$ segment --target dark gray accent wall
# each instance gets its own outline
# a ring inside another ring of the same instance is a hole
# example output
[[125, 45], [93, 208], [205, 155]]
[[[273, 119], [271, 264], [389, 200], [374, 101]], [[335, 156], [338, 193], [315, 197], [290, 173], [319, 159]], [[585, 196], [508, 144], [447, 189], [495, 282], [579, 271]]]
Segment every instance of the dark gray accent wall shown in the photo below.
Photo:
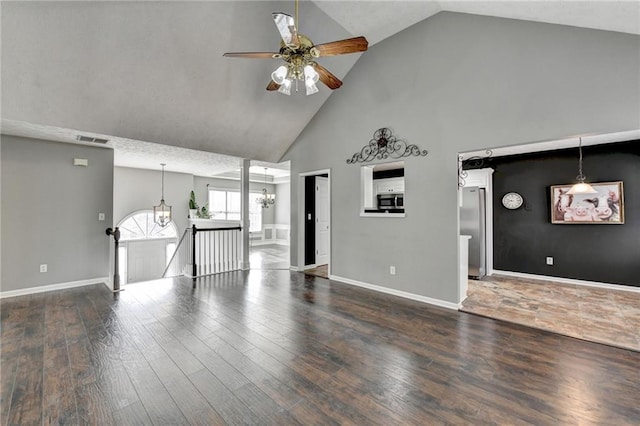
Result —
[[[2, 276], [1, 291], [6, 291], [86, 280], [109, 276], [109, 249], [111, 241], [104, 232], [107, 227], [112, 226], [113, 198], [113, 150], [109, 149], [1, 135], [1, 173]], [[73, 158], [86, 158], [90, 162], [88, 167], [73, 166]], [[48, 264], [48, 273], [39, 273], [39, 264]], [[98, 221], [98, 213], [105, 213], [105, 221]]]
[[[584, 169], [589, 182], [623, 181], [625, 224], [552, 224], [550, 218], [551, 199], [549, 186], [574, 183], [577, 172], [578, 149], [572, 149], [491, 159], [485, 165], [493, 168], [494, 220], [494, 269], [626, 285], [640, 286], [640, 140], [631, 142], [583, 147]], [[513, 191], [520, 193], [524, 199], [523, 207], [516, 210], [505, 209], [501, 204], [503, 194]], [[546, 256], [554, 256], [554, 265], [546, 265]]]
[[[452, 13], [440, 13], [371, 47], [343, 79], [344, 85], [331, 96], [301, 134], [283, 159], [291, 161], [291, 176], [312, 170], [331, 169], [331, 271], [333, 275], [454, 303], [458, 303], [458, 223], [457, 156], [459, 152], [561, 139], [582, 134], [606, 133], [640, 129], [640, 36], [634, 35], [509, 19]], [[390, 127], [398, 137], [429, 151], [428, 156], [405, 158], [406, 218], [360, 217], [360, 166], [345, 163], [371, 139], [371, 134], [381, 127]], [[299, 206], [292, 197], [291, 265], [303, 265], [304, 251], [297, 230]], [[291, 192], [297, 195], [300, 179], [293, 178]], [[397, 275], [389, 275], [389, 265], [396, 265]]]

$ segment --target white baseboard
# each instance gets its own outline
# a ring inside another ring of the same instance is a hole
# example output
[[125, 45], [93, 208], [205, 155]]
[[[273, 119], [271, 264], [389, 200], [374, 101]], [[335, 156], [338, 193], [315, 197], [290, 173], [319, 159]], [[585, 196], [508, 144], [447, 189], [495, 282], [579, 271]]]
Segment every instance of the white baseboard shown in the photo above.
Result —
[[33, 287], [22, 289], [6, 291], [0, 292], [0, 299], [38, 293], [51, 291], [72, 288], [103, 283], [111, 290], [109, 286], [110, 279], [107, 277], [98, 278], [64, 283]]
[[617, 284], [605, 283], [589, 281], [574, 279], [541, 275], [507, 271], [493, 269], [493, 274], [509, 276], [519, 278], [532, 279], [578, 285], [602, 288], [640, 293], [640, 287], [636, 287]]
[[290, 270], [295, 272], [299, 271], [299, 268], [295, 266], [290, 266], [289, 268]]
[[336, 281], [365, 288], [376, 291], [413, 300], [454, 310], [458, 310], [458, 304], [415, 294], [367, 283], [362, 282], [355, 280], [334, 275], [330, 275], [329, 278]]
[[268, 240], [250, 240], [250, 246], [255, 246], [272, 245], [276, 245], [289, 246], [289, 244], [288, 240], [283, 240], [272, 239]]

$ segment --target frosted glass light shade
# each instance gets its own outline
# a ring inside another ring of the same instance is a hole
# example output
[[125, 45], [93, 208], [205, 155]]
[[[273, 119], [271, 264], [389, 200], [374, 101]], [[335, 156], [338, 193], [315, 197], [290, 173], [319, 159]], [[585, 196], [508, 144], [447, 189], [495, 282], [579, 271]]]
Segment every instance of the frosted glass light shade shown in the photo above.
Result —
[[271, 75], [273, 81], [281, 86], [286, 79], [286, 77], [288, 72], [288, 68], [286, 66], [282, 65], [283, 66], [278, 67]]
[[311, 84], [310, 85], [308, 81], [306, 84], [306, 95], [308, 96], [317, 93], [319, 90], [316, 84], [311, 82]]
[[309, 81], [311, 81], [314, 85], [319, 79], [319, 75], [314, 68], [310, 65], [306, 65], [304, 68], [305, 82], [308, 86], [310, 84]]
[[597, 191], [593, 189], [593, 188], [590, 184], [583, 182], [579, 182], [571, 187], [571, 188], [567, 193], [572, 195], [577, 194], [597, 194]]
[[279, 92], [286, 95], [290, 95], [291, 93], [291, 80], [285, 79], [280, 86], [278, 90], [278, 92]]

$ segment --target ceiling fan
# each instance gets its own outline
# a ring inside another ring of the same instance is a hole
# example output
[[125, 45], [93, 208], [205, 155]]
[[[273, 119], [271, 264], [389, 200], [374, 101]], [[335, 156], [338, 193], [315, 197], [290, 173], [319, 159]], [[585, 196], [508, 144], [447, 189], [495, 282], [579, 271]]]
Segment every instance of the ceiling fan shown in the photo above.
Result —
[[284, 13], [273, 13], [273, 19], [282, 39], [279, 53], [265, 52], [229, 52], [224, 54], [225, 57], [269, 59], [281, 59], [286, 63], [276, 69], [271, 75], [272, 79], [266, 87], [268, 91], [277, 91], [286, 95], [290, 95], [293, 82], [298, 90], [298, 81], [304, 82], [307, 96], [319, 92], [316, 84], [318, 80], [334, 91], [344, 84], [333, 74], [314, 60], [320, 57], [339, 55], [367, 51], [368, 41], [362, 36], [316, 45], [306, 36], [299, 33], [295, 23], [298, 22], [298, 0], [295, 0], [295, 12], [296, 18]]

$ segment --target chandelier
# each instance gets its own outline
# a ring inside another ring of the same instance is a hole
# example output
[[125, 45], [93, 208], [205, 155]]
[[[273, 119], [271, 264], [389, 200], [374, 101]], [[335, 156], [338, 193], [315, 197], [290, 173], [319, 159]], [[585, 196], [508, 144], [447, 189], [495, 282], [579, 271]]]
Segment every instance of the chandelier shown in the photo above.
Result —
[[166, 204], [164, 200], [164, 171], [165, 163], [161, 163], [162, 169], [162, 188], [160, 204], [157, 206], [153, 206], [154, 220], [155, 223], [162, 227], [166, 226], [171, 220], [171, 211], [172, 207]]
[[257, 204], [261, 205], [262, 208], [267, 208], [275, 203], [275, 194], [269, 194], [266, 188], [267, 180], [267, 168], [265, 168], [265, 177], [264, 182], [266, 187], [262, 189], [262, 193], [261, 196], [257, 197], [255, 201], [256, 201]]

